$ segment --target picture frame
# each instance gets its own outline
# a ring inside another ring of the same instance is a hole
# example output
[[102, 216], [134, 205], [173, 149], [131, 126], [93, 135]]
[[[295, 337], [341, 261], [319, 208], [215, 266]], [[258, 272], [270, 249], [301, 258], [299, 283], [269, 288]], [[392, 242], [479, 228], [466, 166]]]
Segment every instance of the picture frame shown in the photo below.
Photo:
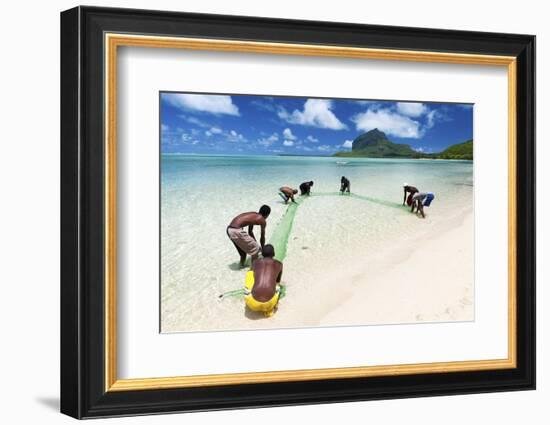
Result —
[[[526, 35], [412, 28], [124, 9], [77, 7], [61, 14], [61, 412], [79, 419], [84, 418], [321, 403], [535, 389], [535, 36]], [[506, 67], [508, 74], [508, 309], [508, 358], [502, 359], [297, 370], [131, 379], [117, 379], [117, 148], [117, 51], [122, 46], [267, 54], [397, 61], [405, 67], [410, 62], [490, 65]]]

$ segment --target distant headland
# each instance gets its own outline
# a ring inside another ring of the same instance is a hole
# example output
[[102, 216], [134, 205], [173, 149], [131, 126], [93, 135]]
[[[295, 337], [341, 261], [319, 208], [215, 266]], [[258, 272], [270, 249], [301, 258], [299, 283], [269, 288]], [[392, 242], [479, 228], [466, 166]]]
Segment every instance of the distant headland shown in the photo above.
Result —
[[352, 150], [345, 152], [337, 152], [332, 156], [341, 157], [357, 157], [380, 158], [402, 158], [425, 159], [443, 159], [466, 160], [473, 160], [473, 140], [470, 140], [450, 146], [441, 152], [437, 153], [425, 153], [416, 151], [406, 144], [397, 144], [388, 139], [385, 133], [375, 128], [357, 137], [352, 143]]

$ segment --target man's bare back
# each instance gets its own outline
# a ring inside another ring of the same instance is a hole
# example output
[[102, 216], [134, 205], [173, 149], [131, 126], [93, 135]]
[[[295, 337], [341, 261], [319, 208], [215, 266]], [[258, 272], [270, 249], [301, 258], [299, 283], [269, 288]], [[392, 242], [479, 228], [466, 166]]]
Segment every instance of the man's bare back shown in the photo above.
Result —
[[294, 203], [296, 203], [294, 197], [298, 192], [298, 190], [292, 188], [287, 186], [279, 187], [279, 191], [285, 199], [285, 204], [290, 200]]
[[253, 265], [254, 277], [254, 285], [252, 291], [252, 295], [254, 299], [260, 302], [266, 302], [273, 298], [276, 292], [277, 283], [279, 283], [281, 279], [283, 266], [281, 262], [272, 258], [262, 258], [262, 259], [255, 261]]
[[233, 228], [243, 228], [249, 226], [259, 225], [265, 227], [266, 223], [265, 219], [262, 215], [257, 212], [246, 212], [238, 215], [230, 222], [229, 226]]

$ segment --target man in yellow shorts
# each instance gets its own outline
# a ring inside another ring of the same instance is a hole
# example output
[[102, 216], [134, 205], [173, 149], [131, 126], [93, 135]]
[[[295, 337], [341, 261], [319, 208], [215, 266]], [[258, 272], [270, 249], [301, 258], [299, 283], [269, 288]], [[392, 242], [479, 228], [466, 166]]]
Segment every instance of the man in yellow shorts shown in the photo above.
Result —
[[245, 303], [251, 310], [261, 312], [268, 317], [274, 314], [276, 308], [280, 297], [280, 283], [282, 275], [283, 265], [280, 261], [274, 259], [275, 252], [273, 245], [265, 244], [262, 250], [262, 259], [257, 260], [253, 263], [252, 268], [247, 274], [245, 284]]

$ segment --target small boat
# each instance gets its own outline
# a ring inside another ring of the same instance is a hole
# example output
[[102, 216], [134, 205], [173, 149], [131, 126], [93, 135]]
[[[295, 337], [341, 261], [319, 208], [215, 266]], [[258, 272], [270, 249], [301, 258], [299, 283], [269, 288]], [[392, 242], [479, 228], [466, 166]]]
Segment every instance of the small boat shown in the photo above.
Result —
[[341, 165], [345, 165], [349, 163], [349, 161], [337, 161], [336, 164]]

